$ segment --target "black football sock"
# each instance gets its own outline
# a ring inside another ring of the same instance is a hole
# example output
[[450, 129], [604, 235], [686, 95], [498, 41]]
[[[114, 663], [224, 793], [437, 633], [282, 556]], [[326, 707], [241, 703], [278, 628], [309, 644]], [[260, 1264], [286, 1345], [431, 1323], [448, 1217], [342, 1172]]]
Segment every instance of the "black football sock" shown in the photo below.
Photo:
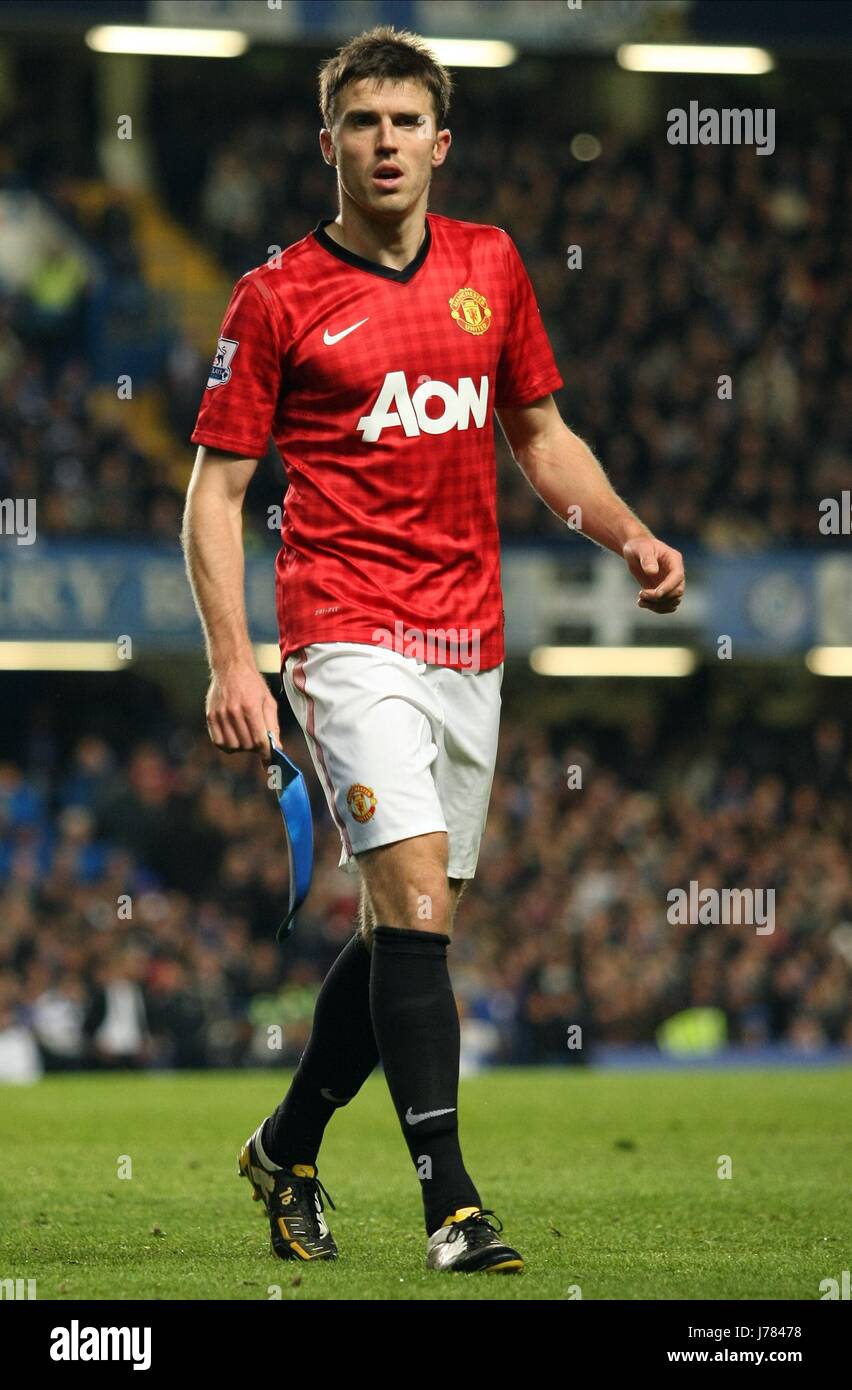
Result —
[[379, 925], [373, 931], [370, 1001], [374, 1031], [390, 1092], [422, 1187], [427, 1234], [432, 1234], [459, 1208], [481, 1206], [479, 1195], [464, 1166], [458, 1138], [458, 1098], [460, 1026], [447, 963], [447, 935]]
[[371, 954], [357, 934], [352, 937], [330, 968], [317, 998], [311, 1035], [285, 1098], [265, 1123], [261, 1133], [263, 1154], [272, 1163], [282, 1167], [315, 1162], [326, 1126], [333, 1113], [354, 1096], [377, 1065], [379, 1055], [372, 1024], [369, 999]]

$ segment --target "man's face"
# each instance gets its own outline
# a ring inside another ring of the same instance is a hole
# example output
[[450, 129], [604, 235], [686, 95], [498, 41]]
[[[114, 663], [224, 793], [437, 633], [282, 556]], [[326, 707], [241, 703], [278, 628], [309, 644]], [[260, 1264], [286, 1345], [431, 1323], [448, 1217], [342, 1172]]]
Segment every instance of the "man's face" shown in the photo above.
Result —
[[359, 206], [372, 212], [400, 215], [419, 201], [427, 191], [433, 170], [445, 161], [451, 138], [449, 130], [437, 131], [433, 103], [428, 89], [416, 80], [401, 81], [362, 79], [347, 85], [337, 97], [333, 131], [322, 130], [320, 137], [324, 158], [337, 166], [343, 191]]

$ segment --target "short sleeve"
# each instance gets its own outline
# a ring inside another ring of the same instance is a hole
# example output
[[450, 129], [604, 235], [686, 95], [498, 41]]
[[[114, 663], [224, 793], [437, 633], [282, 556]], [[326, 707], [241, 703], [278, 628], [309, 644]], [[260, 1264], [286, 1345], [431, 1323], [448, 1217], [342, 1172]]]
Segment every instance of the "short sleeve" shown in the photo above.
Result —
[[279, 336], [267, 299], [267, 292], [248, 275], [242, 278], [235, 287], [226, 311], [191, 442], [259, 459], [266, 453], [281, 386], [282, 363]]
[[501, 230], [506, 258], [506, 273], [509, 285], [510, 320], [498, 365], [495, 398], [495, 408], [524, 406], [560, 388], [563, 384], [541, 316], [532, 285], [519, 253], [511, 237]]

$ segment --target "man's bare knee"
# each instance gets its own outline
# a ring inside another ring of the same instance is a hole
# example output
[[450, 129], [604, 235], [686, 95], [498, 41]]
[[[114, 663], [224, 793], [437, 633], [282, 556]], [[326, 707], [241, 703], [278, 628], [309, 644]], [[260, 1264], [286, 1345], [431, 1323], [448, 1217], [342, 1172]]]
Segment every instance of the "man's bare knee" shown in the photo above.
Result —
[[[360, 882], [360, 896], [358, 918], [358, 934], [366, 949], [372, 950], [373, 934], [377, 922], [366, 881], [362, 872]], [[448, 877], [447, 879], [449, 904], [448, 913], [447, 935], [451, 936], [459, 903], [470, 880]]]
[[375, 923], [417, 930], [440, 932], [446, 931], [450, 916], [451, 897], [446, 871], [448, 846], [446, 832], [434, 832], [367, 851], [357, 856]]

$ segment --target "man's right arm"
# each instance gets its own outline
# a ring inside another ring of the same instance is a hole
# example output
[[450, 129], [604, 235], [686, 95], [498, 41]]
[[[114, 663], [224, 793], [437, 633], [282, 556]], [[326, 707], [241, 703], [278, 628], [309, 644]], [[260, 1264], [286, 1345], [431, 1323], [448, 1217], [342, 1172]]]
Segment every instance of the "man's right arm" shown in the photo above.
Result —
[[242, 511], [246, 490], [259, 461], [200, 446], [188, 489], [182, 531], [182, 541], [190, 583], [204, 631], [211, 674], [206, 704], [208, 730], [213, 743], [226, 752], [247, 751], [268, 752], [267, 729], [279, 737], [277, 703], [257, 667], [249, 634], [245, 609]]

